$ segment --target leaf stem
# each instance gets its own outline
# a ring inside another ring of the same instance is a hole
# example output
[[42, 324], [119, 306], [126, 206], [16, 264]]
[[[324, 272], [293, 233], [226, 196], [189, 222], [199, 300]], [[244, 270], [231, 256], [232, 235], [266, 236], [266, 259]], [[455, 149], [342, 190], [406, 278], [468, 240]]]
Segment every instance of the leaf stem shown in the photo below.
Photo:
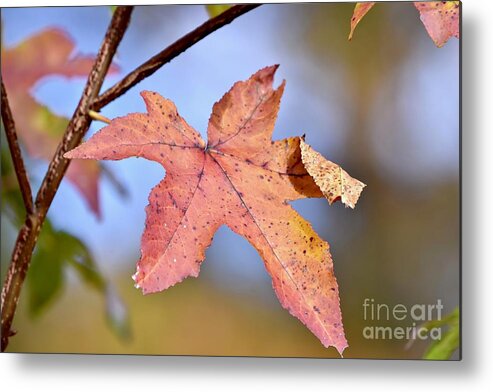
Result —
[[110, 124], [111, 120], [101, 114], [100, 113], [93, 110], [89, 110], [88, 113], [90, 117], [94, 120], [103, 122], [107, 124]]
[[118, 7], [114, 13], [85, 86], [82, 96], [51, 162], [35, 199], [33, 212], [27, 215], [25, 222], [19, 232], [14, 248], [10, 264], [1, 294], [1, 350], [5, 351], [11, 335], [11, 327], [22, 287], [29, 267], [31, 257], [40, 231], [48, 210], [68, 167], [69, 161], [62, 157], [68, 151], [74, 148], [79, 144], [90, 125], [91, 121], [88, 111], [91, 105], [98, 94], [118, 46], [128, 26], [133, 7]]
[[215, 17], [207, 21], [181, 38], [142, 64], [131, 72], [120, 81], [107, 90], [94, 101], [91, 108], [97, 111], [123, 94], [144, 79], [151, 75], [167, 63], [210, 34], [222, 27], [230, 23], [235, 19], [244, 14], [260, 6], [262, 4], [246, 4], [234, 6]]
[[1, 84], [1, 113], [7, 139], [16, 175], [19, 185], [27, 214], [31, 214], [33, 211], [33, 201], [31, 188], [18, 142], [14, 119], [13, 118], [4, 84], [2, 79]]

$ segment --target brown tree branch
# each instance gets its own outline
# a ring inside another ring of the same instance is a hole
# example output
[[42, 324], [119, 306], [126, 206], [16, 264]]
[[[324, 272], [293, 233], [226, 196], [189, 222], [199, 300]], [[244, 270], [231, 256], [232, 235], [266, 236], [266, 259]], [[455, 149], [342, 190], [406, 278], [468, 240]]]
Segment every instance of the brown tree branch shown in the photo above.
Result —
[[144, 79], [151, 75], [164, 65], [213, 32], [222, 27], [230, 23], [235, 19], [261, 5], [262, 4], [246, 4], [244, 5], [237, 5], [232, 7], [215, 17], [210, 19], [169, 46], [165, 49], [148, 60], [131, 72], [120, 81], [106, 91], [93, 101], [92, 109], [98, 111], [103, 107], [117, 98]]
[[26, 170], [25, 169], [24, 163], [19, 146], [15, 127], [15, 123], [12, 115], [5, 87], [2, 78], [1, 85], [1, 113], [7, 139], [16, 175], [19, 185], [27, 214], [31, 214], [33, 211], [33, 202], [32, 193]]
[[34, 247], [48, 210], [70, 162], [62, 157], [65, 153], [79, 145], [91, 122], [88, 112], [93, 101], [97, 97], [116, 50], [128, 26], [133, 7], [118, 7], [114, 13], [88, 79], [81, 98], [75, 111], [66, 129], [62, 140], [57, 149], [38, 192], [34, 205], [34, 211], [27, 215], [25, 222], [19, 232], [14, 248], [10, 265], [1, 294], [1, 351], [6, 350], [11, 333], [11, 327], [23, 283], [27, 272]]

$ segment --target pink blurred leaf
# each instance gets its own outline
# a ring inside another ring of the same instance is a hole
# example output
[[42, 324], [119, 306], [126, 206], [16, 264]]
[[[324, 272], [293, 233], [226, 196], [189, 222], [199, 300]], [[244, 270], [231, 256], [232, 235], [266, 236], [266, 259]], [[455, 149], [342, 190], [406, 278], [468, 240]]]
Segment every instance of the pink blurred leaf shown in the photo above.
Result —
[[420, 14], [420, 18], [424, 25], [429, 35], [432, 39], [437, 47], [442, 47], [448, 40], [452, 36], [459, 38], [459, 23], [460, 1], [440, 1], [438, 2], [414, 2], [415, 7], [417, 8]]
[[[40, 104], [31, 96], [31, 91], [39, 81], [48, 76], [55, 75], [69, 77], [86, 77], [90, 71], [94, 60], [94, 56], [72, 56], [74, 49], [74, 43], [68, 35], [59, 29], [52, 28], [41, 32], [25, 40], [15, 47], [2, 50], [2, 76], [8, 92], [12, 111], [15, 119], [19, 138], [31, 157], [47, 160], [51, 160], [68, 123], [69, 119], [53, 114], [47, 107]], [[98, 188], [100, 169], [97, 162], [86, 162], [78, 161], [71, 164], [67, 172], [67, 179], [73, 183], [96, 215], [100, 217], [100, 211], [98, 197]], [[118, 69], [112, 66], [109, 72], [113, 73]]]

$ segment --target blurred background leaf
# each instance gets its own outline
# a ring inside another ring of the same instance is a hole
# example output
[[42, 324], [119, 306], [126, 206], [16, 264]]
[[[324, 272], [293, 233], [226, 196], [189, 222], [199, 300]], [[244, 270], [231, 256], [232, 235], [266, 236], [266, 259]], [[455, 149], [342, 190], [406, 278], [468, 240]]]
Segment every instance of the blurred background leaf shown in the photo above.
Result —
[[[12, 112], [15, 120], [18, 137], [30, 157], [48, 161], [52, 158], [68, 123], [69, 118], [54, 114], [48, 106], [39, 103], [32, 94], [32, 89], [47, 78], [57, 76], [67, 78], [86, 78], [92, 68], [94, 56], [74, 55], [75, 43], [72, 39], [64, 30], [56, 28], [49, 28], [30, 36], [13, 47], [2, 45], [2, 75], [6, 88]], [[99, 184], [100, 170], [99, 165], [96, 161], [79, 162], [72, 162], [67, 172], [66, 177], [76, 188], [87, 203], [88, 207], [99, 217], [101, 213], [99, 203]], [[110, 75], [116, 73], [118, 68], [113, 64], [108, 71]]]
[[27, 275], [26, 281], [29, 297], [29, 309], [31, 316], [35, 317], [40, 315], [47, 307], [60, 293], [63, 286], [63, 275], [64, 263], [67, 253], [71, 252], [75, 252], [75, 249], [70, 249], [71, 243], [61, 243], [57, 235], [53, 230], [51, 224], [48, 220], [44, 225], [39, 237], [38, 244], [32, 258], [30, 268]]
[[460, 341], [460, 324], [459, 309], [457, 308], [441, 320], [436, 320], [423, 324], [425, 328], [429, 329], [437, 327], [448, 326], [448, 329], [440, 340], [434, 341], [428, 347], [423, 357], [424, 359], [435, 360], [445, 360], [450, 359], [454, 352], [459, 349]]
[[70, 266], [75, 269], [80, 279], [88, 286], [94, 289], [104, 296], [105, 302], [106, 317], [109, 325], [118, 336], [123, 339], [129, 339], [131, 335], [130, 321], [127, 309], [125, 305], [115, 290], [101, 274], [98, 270], [96, 265], [86, 246], [79, 240], [66, 233], [61, 233], [65, 238], [59, 239], [74, 245], [74, 249], [78, 251], [66, 259]]
[[129, 339], [131, 335], [128, 312], [125, 306], [114, 289], [98, 270], [88, 249], [81, 241], [67, 232], [55, 230], [48, 219], [43, 226], [27, 277], [27, 283], [29, 294], [29, 308], [32, 316], [38, 316], [61, 291], [65, 283], [64, 276], [66, 269], [70, 268], [74, 270], [79, 278], [84, 282], [87, 287], [97, 291], [104, 298], [107, 322], [110, 328], [122, 339]]
[[[115, 290], [98, 269], [86, 245], [80, 240], [67, 232], [54, 229], [50, 219], [46, 219], [39, 236], [26, 279], [29, 312], [32, 318], [39, 318], [62, 293], [66, 279], [66, 271], [71, 268], [87, 286], [97, 291], [103, 296], [105, 303], [105, 312], [109, 327], [122, 339], [129, 339], [131, 334], [128, 311]], [[1, 166], [2, 186], [1, 192], [2, 204], [2, 212], [9, 219], [12, 226], [18, 229], [21, 225], [25, 216], [24, 206], [6, 141], [2, 122]], [[4, 275], [4, 263], [2, 263], [2, 283]]]

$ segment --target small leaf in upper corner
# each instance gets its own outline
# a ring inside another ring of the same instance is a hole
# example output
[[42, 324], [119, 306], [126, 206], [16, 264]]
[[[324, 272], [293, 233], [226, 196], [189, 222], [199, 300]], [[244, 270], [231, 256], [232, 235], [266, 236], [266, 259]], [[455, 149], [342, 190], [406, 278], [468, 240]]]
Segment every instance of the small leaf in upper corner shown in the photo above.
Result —
[[[442, 47], [448, 40], [452, 36], [459, 38], [460, 34], [459, 30], [460, 18], [460, 1], [429, 1], [425, 2], [413, 2], [420, 14], [420, 18], [426, 29], [429, 35], [435, 43], [437, 47]], [[351, 21], [351, 27], [349, 37], [350, 41], [355, 29], [358, 24], [370, 9], [374, 6], [375, 2], [367, 2], [365, 3], [357, 3], [355, 7]]]
[[356, 27], [362, 19], [373, 6], [374, 6], [375, 2], [365, 2], [363, 3], [357, 3], [355, 6], [351, 20], [350, 27], [350, 31], [349, 35], [348, 40], [351, 40], [353, 36]]
[[206, 8], [210, 18], [213, 18], [219, 15], [225, 11], [232, 7], [232, 5], [228, 4], [209, 4], [205, 6], [207, 7]]
[[420, 14], [420, 18], [424, 25], [429, 35], [432, 39], [437, 47], [442, 47], [448, 40], [452, 36], [459, 38], [460, 5], [460, 1], [433, 1], [431, 2], [415, 2], [414, 4]]

